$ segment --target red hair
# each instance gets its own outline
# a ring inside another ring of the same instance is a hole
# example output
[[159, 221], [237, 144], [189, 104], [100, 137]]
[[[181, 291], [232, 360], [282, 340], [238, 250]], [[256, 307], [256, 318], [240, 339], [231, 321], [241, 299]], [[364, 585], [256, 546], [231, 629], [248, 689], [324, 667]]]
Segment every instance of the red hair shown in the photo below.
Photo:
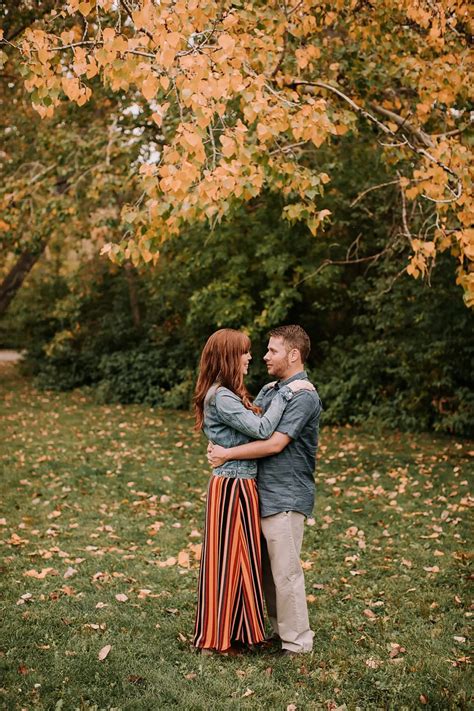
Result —
[[259, 408], [251, 404], [250, 396], [244, 384], [241, 363], [241, 356], [250, 350], [251, 343], [249, 337], [241, 331], [226, 328], [217, 331], [208, 338], [201, 355], [198, 378], [195, 390], [194, 403], [197, 430], [202, 429], [204, 418], [204, 400], [209, 389], [215, 382], [227, 388], [236, 394], [242, 401], [245, 407], [256, 413], [260, 412]]

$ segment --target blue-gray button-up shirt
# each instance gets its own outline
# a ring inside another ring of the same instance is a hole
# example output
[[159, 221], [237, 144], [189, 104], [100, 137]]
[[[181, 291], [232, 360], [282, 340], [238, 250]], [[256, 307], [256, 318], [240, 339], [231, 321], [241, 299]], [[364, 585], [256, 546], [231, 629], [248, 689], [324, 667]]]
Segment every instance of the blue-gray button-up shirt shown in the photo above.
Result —
[[[279, 453], [259, 460], [257, 480], [262, 518], [288, 510], [301, 512], [306, 516], [310, 516], [314, 505], [315, 489], [314, 474], [318, 441], [319, 422], [322, 405], [317, 391], [301, 390], [296, 393], [286, 408], [275, 430], [288, 435], [292, 441]], [[254, 403], [266, 412], [282, 388], [290, 382], [299, 379], [308, 379], [306, 372], [302, 371], [284, 381], [262, 388]]]
[[[280, 420], [287, 405], [294, 395], [289, 387], [282, 387], [269, 404], [264, 413], [261, 417], [245, 407], [239, 397], [229, 389], [216, 384], [211, 387], [206, 395], [204, 403], [204, 432], [210, 441], [227, 448], [245, 444], [252, 440], [269, 438], [273, 433]], [[212, 474], [240, 478], [255, 478], [257, 473], [257, 464], [255, 460], [231, 460], [214, 469]]]

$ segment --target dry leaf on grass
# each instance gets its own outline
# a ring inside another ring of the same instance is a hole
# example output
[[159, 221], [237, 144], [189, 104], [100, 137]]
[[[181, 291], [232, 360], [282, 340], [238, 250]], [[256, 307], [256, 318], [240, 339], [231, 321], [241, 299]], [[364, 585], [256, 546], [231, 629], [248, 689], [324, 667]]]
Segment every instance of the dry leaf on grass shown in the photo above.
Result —
[[367, 667], [374, 669], [376, 669], [380, 667], [382, 663], [382, 662], [373, 658], [368, 658], [365, 663]]
[[185, 550], [183, 550], [179, 552], [178, 557], [178, 565], [181, 567], [189, 568], [190, 562], [189, 556], [189, 552]]
[[31, 569], [24, 572], [24, 576], [33, 578], [38, 579], [43, 579], [49, 574], [53, 575], [57, 575], [58, 571], [51, 567], [43, 568], [39, 572], [35, 569]]
[[106, 645], [99, 651], [98, 655], [98, 659], [101, 661], [105, 660], [111, 650], [111, 645]]

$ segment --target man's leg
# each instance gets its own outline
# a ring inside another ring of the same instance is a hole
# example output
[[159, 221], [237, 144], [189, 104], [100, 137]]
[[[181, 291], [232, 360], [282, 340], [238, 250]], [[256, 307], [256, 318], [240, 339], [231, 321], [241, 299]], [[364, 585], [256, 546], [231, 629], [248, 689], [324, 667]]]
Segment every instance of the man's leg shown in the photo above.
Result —
[[266, 542], [264, 535], [261, 536], [262, 565], [262, 582], [266, 605], [267, 613], [271, 623], [272, 627], [274, 633], [279, 636], [277, 617], [276, 596], [276, 592]]
[[279, 635], [282, 641], [282, 648], [296, 652], [306, 652], [312, 650], [313, 633], [309, 627], [309, 623], [303, 573], [300, 561], [300, 554], [304, 528], [304, 515], [296, 512], [291, 511], [279, 513], [273, 516], [262, 518], [261, 525], [269, 557], [276, 596], [277, 627]]

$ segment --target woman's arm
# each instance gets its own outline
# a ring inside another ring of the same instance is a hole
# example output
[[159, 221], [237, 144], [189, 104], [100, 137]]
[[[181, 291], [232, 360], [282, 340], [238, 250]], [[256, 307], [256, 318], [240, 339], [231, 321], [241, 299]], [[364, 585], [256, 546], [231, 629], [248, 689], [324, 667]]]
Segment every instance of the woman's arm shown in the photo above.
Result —
[[254, 439], [266, 439], [272, 435], [280, 420], [288, 402], [293, 397], [293, 392], [288, 386], [284, 386], [275, 396], [266, 413], [261, 417], [245, 407], [239, 397], [225, 387], [217, 389], [215, 404], [220, 419], [226, 424], [238, 431]]

